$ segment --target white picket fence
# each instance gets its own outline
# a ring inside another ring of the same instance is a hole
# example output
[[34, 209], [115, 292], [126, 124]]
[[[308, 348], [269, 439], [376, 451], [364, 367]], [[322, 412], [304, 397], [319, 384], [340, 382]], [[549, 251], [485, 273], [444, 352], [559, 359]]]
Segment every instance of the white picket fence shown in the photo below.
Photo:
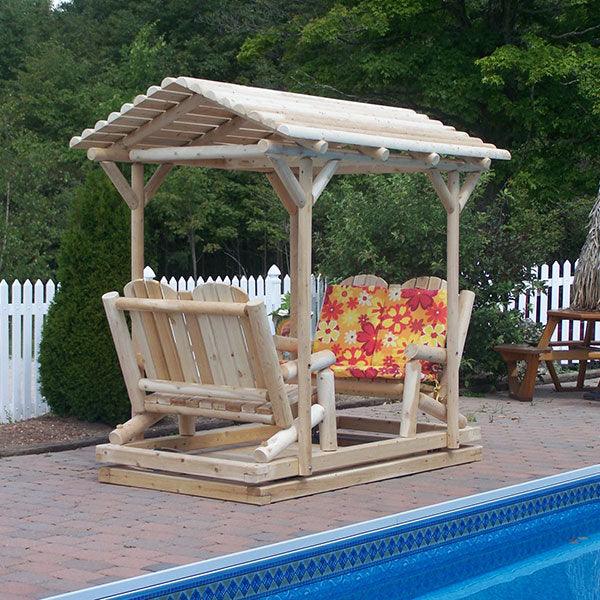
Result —
[[55, 284], [50, 280], [45, 285], [39, 280], [33, 284], [28, 280], [23, 284], [15, 280], [10, 287], [4, 279], [0, 283], [0, 423], [22, 420], [47, 413], [48, 408], [39, 391], [38, 374], [38, 353], [44, 319], [55, 293]]
[[[535, 322], [543, 324], [547, 323], [547, 311], [570, 306], [570, 297], [576, 265], [567, 260], [563, 263], [555, 262], [551, 265], [543, 265], [533, 270], [533, 278], [538, 280], [544, 284], [545, 289], [535, 289], [521, 294], [513, 301], [509, 303], [509, 308], [516, 308]], [[562, 321], [553, 334], [552, 341], [570, 340], [581, 340], [584, 336], [584, 323], [579, 321]], [[600, 339], [600, 323], [596, 323], [592, 340]]]
[[[0, 283], [0, 423], [14, 422], [42, 415], [48, 411], [48, 407], [40, 393], [38, 377], [38, 354], [43, 322], [56, 288], [55, 282], [49, 281], [44, 285], [39, 279], [33, 286], [29, 280], [22, 284], [15, 280], [10, 287], [3, 279]], [[191, 277], [167, 280], [164, 276], [161, 280], [177, 290], [192, 290], [199, 284], [212, 281], [235, 285], [246, 291], [251, 299], [263, 299], [269, 314], [281, 306], [282, 295], [290, 291], [290, 276], [281, 277], [281, 271], [273, 264], [266, 277], [220, 277], [195, 280]], [[325, 280], [319, 276], [312, 276], [313, 324], [314, 329], [325, 289]], [[147, 266], [143, 276], [154, 279], [155, 273]]]
[[[52, 280], [44, 284], [38, 280], [33, 284], [28, 280], [23, 284], [16, 280], [10, 287], [3, 279], [0, 283], [0, 423], [18, 421], [43, 414], [49, 410], [39, 391], [37, 358], [43, 322], [56, 288]], [[535, 274], [546, 286], [546, 290], [533, 290], [523, 294], [509, 304], [509, 308], [516, 308], [536, 322], [546, 324], [548, 310], [569, 306], [574, 267], [567, 261], [561, 265], [557, 262], [550, 266], [544, 265], [537, 269]], [[195, 280], [191, 277], [168, 280], [164, 277], [160, 280], [177, 290], [191, 290], [198, 284], [213, 281], [235, 285], [247, 292], [250, 298], [264, 300], [269, 313], [280, 307], [282, 295], [290, 291], [290, 276], [282, 277], [279, 269], [274, 264], [269, 270], [267, 276], [233, 277], [228, 276]], [[563, 322], [555, 333], [553, 340], [558, 341], [569, 338], [577, 340], [583, 338], [583, 324], [576, 322]], [[313, 331], [320, 308], [326, 284], [324, 278], [312, 276], [313, 316]], [[148, 278], [155, 278], [154, 272], [148, 266], [143, 275]], [[598, 334], [593, 339], [600, 339]]]

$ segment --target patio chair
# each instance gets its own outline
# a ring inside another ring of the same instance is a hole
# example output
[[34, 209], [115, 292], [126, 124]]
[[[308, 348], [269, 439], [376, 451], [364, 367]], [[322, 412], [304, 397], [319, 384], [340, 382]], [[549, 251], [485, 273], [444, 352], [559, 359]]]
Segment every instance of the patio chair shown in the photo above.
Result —
[[[445, 337], [446, 282], [438, 277], [422, 277], [411, 279], [400, 285], [388, 285], [386, 281], [376, 276], [363, 274], [347, 278], [339, 284], [328, 289], [317, 329], [314, 350], [330, 349], [336, 356], [336, 363], [333, 368], [337, 393], [370, 396], [381, 396], [402, 401], [400, 437], [414, 437], [417, 430], [417, 415], [418, 409], [446, 423], [446, 409], [447, 385]], [[459, 296], [459, 355], [462, 355], [474, 299], [473, 291], [463, 290]], [[459, 414], [460, 429], [467, 427], [467, 419]], [[353, 311], [344, 313], [344, 306], [351, 306]], [[424, 308], [427, 303], [431, 303], [430, 309]]]
[[[177, 292], [168, 286], [153, 280], [139, 279], [126, 284], [124, 299], [116, 292], [105, 293], [103, 301], [132, 408], [133, 417], [110, 434], [110, 445], [122, 446], [139, 438], [144, 431], [166, 415], [176, 415], [179, 419], [180, 437], [195, 436], [195, 417], [213, 417], [241, 423], [263, 424], [268, 427], [253, 430], [260, 443], [252, 453], [256, 462], [270, 462], [297, 441], [297, 423], [295, 416], [297, 385], [285, 382], [295, 373], [295, 362], [279, 363], [264, 303], [250, 300], [241, 289], [220, 283], [208, 283], [197, 287], [191, 292]], [[312, 427], [318, 425], [321, 451], [337, 450], [335, 407], [331, 366], [336, 360], [331, 351], [321, 351], [312, 355], [311, 368], [317, 378], [315, 403], [311, 407]], [[110, 460], [111, 453], [99, 451], [101, 460]], [[131, 332], [126, 318], [130, 314]], [[161, 467], [158, 458], [155, 467]]]

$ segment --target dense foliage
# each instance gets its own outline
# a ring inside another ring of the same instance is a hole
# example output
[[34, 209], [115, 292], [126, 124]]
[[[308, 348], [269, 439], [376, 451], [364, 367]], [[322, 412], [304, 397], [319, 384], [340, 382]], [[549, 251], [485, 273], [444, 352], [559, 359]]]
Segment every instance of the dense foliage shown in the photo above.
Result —
[[58, 275], [61, 283], [46, 319], [40, 351], [41, 390], [54, 413], [94, 421], [99, 420], [113, 424], [125, 420], [130, 410], [127, 396], [101, 300], [103, 293], [112, 290], [121, 290], [129, 279], [128, 222], [128, 209], [102, 173], [91, 173], [76, 193], [71, 207], [69, 220], [61, 240]]
[[[68, 139], [165, 76], [181, 74], [415, 108], [512, 151], [512, 162], [497, 164], [465, 214], [463, 229], [464, 282], [477, 291], [478, 303], [472, 340], [477, 340], [474, 355], [485, 370], [496, 368], [487, 350], [491, 342], [516, 338], [514, 316], [499, 316], [495, 303], [526, 278], [531, 264], [577, 257], [585, 236], [585, 223], [596, 189], [599, 169], [600, 55], [600, 0], [327, 0], [171, 0], [69, 0], [53, 8], [50, 0], [0, 0], [0, 215], [0, 278], [56, 276], [58, 246], [76, 190], [91, 168], [82, 153], [67, 150]], [[274, 261], [286, 267], [286, 217], [264, 180], [252, 175], [178, 172], [171, 174], [148, 211], [147, 260], [159, 272], [169, 275], [264, 270]], [[426, 183], [406, 177], [355, 178], [334, 185], [316, 209], [317, 266], [332, 277], [372, 269], [390, 278], [443, 271], [443, 219]]]

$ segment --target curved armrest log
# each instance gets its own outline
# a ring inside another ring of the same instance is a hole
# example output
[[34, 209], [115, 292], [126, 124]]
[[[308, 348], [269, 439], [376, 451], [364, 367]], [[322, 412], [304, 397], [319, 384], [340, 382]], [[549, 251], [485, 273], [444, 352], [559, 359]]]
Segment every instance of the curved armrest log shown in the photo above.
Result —
[[[313, 373], [321, 371], [335, 364], [336, 358], [334, 354], [329, 350], [321, 350], [321, 351], [311, 354], [309, 366], [309, 371]], [[298, 373], [298, 364], [297, 360], [292, 360], [284, 363], [280, 366], [283, 377], [285, 381], [288, 381], [296, 378]]]
[[274, 343], [277, 351], [282, 352], [290, 352], [297, 353], [298, 349], [298, 342], [297, 338], [277, 335], [273, 335]]
[[421, 360], [441, 364], [445, 364], [447, 360], [447, 352], [445, 348], [414, 344], [408, 344], [404, 352], [407, 361], [414, 360]]

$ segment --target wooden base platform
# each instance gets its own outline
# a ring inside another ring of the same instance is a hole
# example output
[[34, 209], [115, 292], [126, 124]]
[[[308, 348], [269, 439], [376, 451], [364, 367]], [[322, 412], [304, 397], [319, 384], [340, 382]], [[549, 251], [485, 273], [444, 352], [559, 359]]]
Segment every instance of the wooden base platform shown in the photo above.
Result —
[[263, 505], [343, 488], [481, 460], [482, 446], [466, 446], [456, 450], [440, 450], [420, 455], [338, 470], [306, 477], [296, 477], [278, 481], [252, 485], [239, 483], [206, 479], [120, 467], [101, 467], [99, 471], [99, 481], [109, 483], [216, 499], [240, 502], [257, 505]]
[[481, 438], [479, 427], [467, 426], [459, 431], [460, 449], [448, 450], [445, 425], [419, 423], [414, 438], [398, 437], [399, 420], [340, 415], [337, 420], [339, 448], [334, 451], [322, 451], [317, 443], [312, 446], [312, 476], [299, 477], [298, 445], [293, 444], [271, 462], [257, 462], [253, 454], [257, 444], [272, 432], [273, 426], [250, 424], [200, 432], [190, 436], [179, 435], [148, 439], [124, 444], [104, 444], [96, 447], [97, 461], [109, 464], [100, 468], [99, 481], [103, 482], [255, 504], [267, 504], [273, 502], [478, 460], [481, 455], [481, 447], [473, 445]]

